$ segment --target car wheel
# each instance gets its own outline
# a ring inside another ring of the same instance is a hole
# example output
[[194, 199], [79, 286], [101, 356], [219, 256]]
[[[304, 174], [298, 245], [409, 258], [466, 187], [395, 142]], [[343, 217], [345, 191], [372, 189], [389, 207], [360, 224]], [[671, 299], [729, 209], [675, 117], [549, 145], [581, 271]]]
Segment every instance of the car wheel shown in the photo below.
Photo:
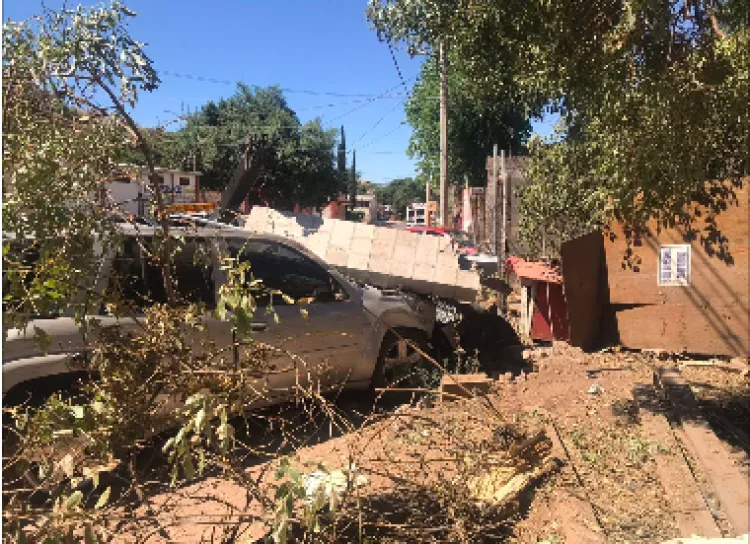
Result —
[[396, 334], [392, 331], [388, 332], [383, 341], [374, 373], [372, 379], [373, 388], [403, 388], [432, 387], [435, 375], [439, 375], [439, 369], [421, 353], [431, 355], [432, 351], [426, 336], [422, 331], [411, 329], [402, 329]]

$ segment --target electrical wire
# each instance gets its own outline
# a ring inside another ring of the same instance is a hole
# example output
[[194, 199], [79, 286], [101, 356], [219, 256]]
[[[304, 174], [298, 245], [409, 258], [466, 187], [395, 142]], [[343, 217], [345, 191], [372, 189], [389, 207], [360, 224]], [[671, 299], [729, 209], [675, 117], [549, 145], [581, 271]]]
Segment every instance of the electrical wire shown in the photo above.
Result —
[[401, 122], [401, 123], [386, 133], [376, 138], [360, 148], [360, 151], [366, 149], [375, 143], [389, 136], [407, 124], [405, 122]]
[[397, 60], [392, 46], [389, 40], [385, 43], [387, 43], [390, 53], [393, 62], [407, 97], [409, 97], [410, 94], [405, 81], [402, 74], [400, 67]]
[[[344, 98], [361, 98], [365, 99], [370, 98], [382, 98], [382, 95], [378, 95], [358, 93], [342, 93], [326, 91], [319, 91], [308, 89], [298, 89], [281, 87], [280, 90], [290, 93], [311, 95], [316, 96], [328, 96]], [[213, 83], [229, 85], [235, 85], [242, 82], [236, 81], [223, 80], [204, 76], [182, 73], [165, 70], [161, 70], [158, 74], [173, 77], [193, 80], [197, 81]], [[252, 87], [262, 87], [258, 85], [249, 85]]]
[[402, 101], [393, 108], [384, 114], [381, 118], [376, 121], [374, 125], [367, 130], [354, 141], [352, 145], [357, 143], [370, 133], [389, 115], [405, 103], [405, 101]]

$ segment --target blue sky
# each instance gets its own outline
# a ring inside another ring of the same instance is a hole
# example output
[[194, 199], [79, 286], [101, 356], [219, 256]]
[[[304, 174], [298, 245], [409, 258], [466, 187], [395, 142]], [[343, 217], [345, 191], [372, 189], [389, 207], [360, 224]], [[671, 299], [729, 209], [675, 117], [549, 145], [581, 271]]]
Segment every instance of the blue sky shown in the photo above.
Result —
[[[181, 0], [131, 0], [125, 3], [139, 15], [129, 25], [134, 39], [148, 43], [147, 49], [162, 80], [159, 90], [142, 95], [135, 112], [136, 121], [148, 127], [170, 122], [184, 108], [196, 109], [209, 100], [231, 95], [237, 81], [260, 86], [276, 84], [284, 88], [289, 103], [303, 122], [319, 116], [327, 127], [345, 126], [348, 149], [357, 149], [357, 167], [366, 179], [381, 182], [415, 173], [415, 164], [405, 154], [411, 130], [405, 122], [403, 103], [404, 89], [386, 44], [380, 43], [365, 18], [366, 0]], [[3, 19], [25, 19], [41, 11], [41, 0], [4, 0]], [[411, 59], [405, 52], [395, 51], [396, 58], [406, 84], [410, 87], [419, 72], [420, 58]], [[62, 4], [62, 0], [46, 0], [46, 6], [55, 8]], [[537, 123], [539, 133], [547, 133], [549, 123]], [[218, 81], [199, 81], [198, 77]]]

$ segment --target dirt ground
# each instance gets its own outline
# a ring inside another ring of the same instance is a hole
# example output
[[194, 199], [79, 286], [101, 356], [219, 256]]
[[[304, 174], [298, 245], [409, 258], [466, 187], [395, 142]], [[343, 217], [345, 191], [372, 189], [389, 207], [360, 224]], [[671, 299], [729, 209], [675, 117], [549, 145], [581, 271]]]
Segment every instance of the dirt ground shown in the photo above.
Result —
[[[732, 448], [733, 462], [743, 463], [744, 477], [748, 477], [746, 428], [750, 390], [747, 379], [738, 372], [711, 366], [684, 366], [685, 361], [666, 360], [656, 355], [621, 351], [586, 354], [563, 343], [525, 350], [527, 373], [511, 367], [494, 382], [490, 394], [483, 398], [432, 404], [426, 401], [392, 410], [372, 411], [364, 394], [344, 398], [335, 403], [343, 421], [352, 421], [352, 427], [339, 429], [328, 419], [306, 435], [307, 444], [295, 449], [291, 463], [308, 473], [323, 465], [331, 470], [355, 465], [368, 482], [356, 491], [365, 525], [372, 528], [379, 541], [456, 541], [461, 534], [473, 543], [505, 541], [532, 544], [574, 542], [661, 542], [684, 535], [684, 523], [699, 523], [694, 507], [698, 490], [708, 504], [703, 522], [725, 536], [736, 536], [712, 498], [710, 487], [680, 446], [664, 402], [654, 387], [654, 370], [659, 366], [679, 366], [720, 437]], [[150, 501], [150, 512], [142, 507], [130, 518], [112, 522], [122, 542], [253, 542], [267, 534], [270, 513], [243, 486], [218, 474], [180, 488], [177, 493], [157, 493]], [[451, 503], [461, 502], [455, 490], [472, 474], [468, 467], [482, 467], [482, 460], [502, 454], [510, 442], [543, 429], [551, 437], [563, 468], [543, 478], [508, 509], [498, 512], [452, 512]], [[279, 482], [273, 478], [277, 462], [258, 460], [249, 462], [245, 476], [257, 482], [266, 496], [271, 498]], [[685, 483], [691, 472], [702, 485], [691, 487]]]

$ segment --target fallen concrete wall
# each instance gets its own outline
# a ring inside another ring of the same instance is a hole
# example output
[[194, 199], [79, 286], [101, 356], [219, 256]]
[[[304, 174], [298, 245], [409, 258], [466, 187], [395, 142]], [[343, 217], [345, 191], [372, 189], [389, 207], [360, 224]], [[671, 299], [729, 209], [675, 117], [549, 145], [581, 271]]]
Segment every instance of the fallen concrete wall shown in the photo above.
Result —
[[301, 243], [322, 259], [360, 281], [383, 288], [399, 287], [420, 293], [465, 301], [473, 301], [480, 289], [480, 277], [475, 271], [460, 269], [457, 256], [446, 238], [422, 235], [401, 230], [334, 219], [326, 219], [309, 215], [278, 211], [268, 208], [255, 206], [252, 210], [245, 224], [246, 229], [255, 232], [282, 235]]

